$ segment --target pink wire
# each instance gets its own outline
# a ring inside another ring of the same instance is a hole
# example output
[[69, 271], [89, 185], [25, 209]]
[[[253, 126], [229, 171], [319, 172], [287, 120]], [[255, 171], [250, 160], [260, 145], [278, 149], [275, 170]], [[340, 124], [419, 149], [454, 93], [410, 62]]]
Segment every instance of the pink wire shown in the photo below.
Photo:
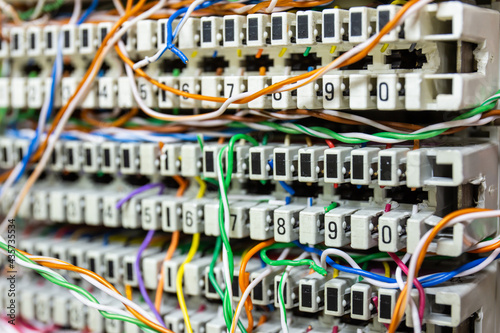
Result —
[[[423, 319], [425, 308], [425, 293], [424, 289], [419, 281], [415, 278], [413, 282], [419, 293], [420, 302], [419, 305], [419, 318], [422, 323]], [[396, 263], [402, 270], [407, 276], [408, 274], [408, 268], [395, 253], [388, 252], [389, 255]]]
[[[376, 296], [372, 298], [372, 300], [374, 304], [375, 308], [377, 311], [378, 313], [378, 297]], [[382, 324], [387, 328], [385, 329], [389, 329], [389, 325], [385, 323]]]

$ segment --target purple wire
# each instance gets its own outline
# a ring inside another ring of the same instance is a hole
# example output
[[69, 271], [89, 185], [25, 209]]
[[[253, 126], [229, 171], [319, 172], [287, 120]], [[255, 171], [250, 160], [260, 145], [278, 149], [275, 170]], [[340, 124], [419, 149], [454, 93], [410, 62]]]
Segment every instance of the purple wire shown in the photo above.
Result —
[[138, 284], [141, 294], [151, 310], [159, 322], [163, 327], [167, 327], [166, 326], [161, 316], [155, 307], [148, 294], [142, 277], [140, 269], [140, 265], [141, 257], [143, 252], [147, 247], [151, 241], [155, 233], [155, 230], [149, 230], [147, 234], [138, 251], [134, 267], [138, 282]]
[[[155, 230], [149, 230], [140, 247], [137, 253], [136, 260], [134, 266], [135, 273], [137, 277], [139, 289], [145, 301], [153, 313], [160, 324], [164, 327], [166, 326], [160, 314], [156, 309], [147, 292], [141, 273], [140, 266], [142, 254], [147, 247], [150, 243], [155, 233]], [[116, 208], [120, 209], [122, 205], [137, 195], [148, 190], [158, 187], [160, 188], [159, 194], [163, 193], [165, 186], [161, 183], [151, 183], [138, 188], [130, 192], [127, 196], [117, 202]]]
[[138, 188], [132, 191], [125, 197], [118, 201], [117, 205], [116, 203], [116, 208], [119, 209], [128, 201], [132, 199], [135, 196], [150, 189], [157, 187], [160, 187], [160, 194], [163, 193], [164, 188], [165, 186], [161, 183], [151, 183]]

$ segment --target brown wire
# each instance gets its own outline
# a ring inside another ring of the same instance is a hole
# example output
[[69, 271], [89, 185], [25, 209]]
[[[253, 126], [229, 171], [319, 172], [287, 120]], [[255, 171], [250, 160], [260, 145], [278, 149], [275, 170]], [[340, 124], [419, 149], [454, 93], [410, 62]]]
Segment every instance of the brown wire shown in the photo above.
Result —
[[96, 127], [120, 127], [124, 125], [124, 124], [138, 113], [138, 107], [133, 108], [127, 113], [123, 115], [117, 119], [111, 122], [105, 122], [98, 120], [93, 117], [93, 112], [89, 109], [82, 109], [81, 114], [82, 120]]

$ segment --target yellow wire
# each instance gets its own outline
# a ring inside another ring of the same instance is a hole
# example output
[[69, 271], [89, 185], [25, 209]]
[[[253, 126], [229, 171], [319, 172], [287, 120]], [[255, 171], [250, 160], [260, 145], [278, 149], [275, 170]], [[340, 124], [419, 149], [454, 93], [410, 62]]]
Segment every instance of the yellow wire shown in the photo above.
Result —
[[[339, 271], [338, 269], [334, 269], [333, 272], [333, 278], [337, 278], [339, 275]], [[340, 264], [340, 260], [338, 259], [334, 261], [338, 264]]]
[[131, 301], [133, 300], [132, 293], [132, 289], [130, 285], [129, 284], [125, 284], [125, 291], [127, 299], [131, 300]]
[[385, 261], [382, 262], [382, 263], [384, 267], [385, 271], [385, 277], [389, 278], [391, 277], [391, 273], [389, 264]]
[[205, 193], [207, 186], [206, 187], [206, 182], [201, 179], [201, 177], [197, 176], [196, 175], [195, 179], [198, 183], [200, 187], [198, 193], [196, 197], [198, 199], [203, 197]]
[[192, 326], [191, 328], [190, 320], [183, 293], [183, 277], [185, 265], [191, 261], [196, 253], [198, 249], [200, 241], [200, 235], [201, 234], [197, 233], [193, 235], [191, 246], [187, 256], [185, 260], [180, 267], [176, 279], [176, 283], [177, 295], [180, 308], [183, 314], [185, 325], [185, 332], [189, 333], [193, 333]]

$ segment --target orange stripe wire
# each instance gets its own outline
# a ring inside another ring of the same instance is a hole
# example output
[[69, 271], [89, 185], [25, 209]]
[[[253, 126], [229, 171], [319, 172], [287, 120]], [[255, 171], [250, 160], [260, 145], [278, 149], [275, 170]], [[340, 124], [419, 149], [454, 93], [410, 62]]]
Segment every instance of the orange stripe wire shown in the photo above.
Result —
[[[122, 295], [111, 283], [104, 278], [94, 272], [65, 262], [57, 259], [52, 259], [63, 263], [65, 264], [59, 264], [51, 262], [45, 262], [46, 258], [34, 257], [30, 258], [30, 259], [37, 262], [43, 266], [51, 268], [71, 271], [84, 274], [91, 277], [95, 279], [104, 285], [118, 294]], [[167, 333], [174, 333], [174, 332], [155, 323], [146, 318], [132, 308], [125, 304], [124, 304], [127, 309], [138, 319], [145, 324], [156, 330], [160, 332]], [[30, 256], [30, 254], [21, 250], [17, 250], [21, 253], [25, 255]]]
[[[274, 239], [271, 239], [260, 243], [255, 246], [246, 253], [241, 262], [239, 273], [239, 283], [240, 289], [243, 293], [249, 284], [249, 276], [250, 274], [246, 272], [247, 263], [254, 255], [264, 248], [269, 246], [275, 243]], [[245, 302], [245, 310], [247, 315], [248, 321], [247, 332], [251, 333], [253, 329], [253, 322], [254, 322], [252, 313], [253, 305], [250, 297], [248, 297]]]
[[[436, 236], [444, 227], [448, 222], [454, 218], [465, 214], [484, 211], [489, 211], [489, 209], [475, 208], [466, 208], [451, 213], [445, 216], [432, 230], [429, 237], [427, 238], [421, 251], [419, 254], [415, 272], [415, 279], [418, 275], [418, 273], [427, 253], [427, 249], [432, 241]], [[407, 283], [404, 288], [401, 292], [396, 303], [393, 316], [388, 330], [389, 333], [395, 333], [398, 326], [401, 321], [405, 311], [406, 307], [405, 303], [408, 287]]]

